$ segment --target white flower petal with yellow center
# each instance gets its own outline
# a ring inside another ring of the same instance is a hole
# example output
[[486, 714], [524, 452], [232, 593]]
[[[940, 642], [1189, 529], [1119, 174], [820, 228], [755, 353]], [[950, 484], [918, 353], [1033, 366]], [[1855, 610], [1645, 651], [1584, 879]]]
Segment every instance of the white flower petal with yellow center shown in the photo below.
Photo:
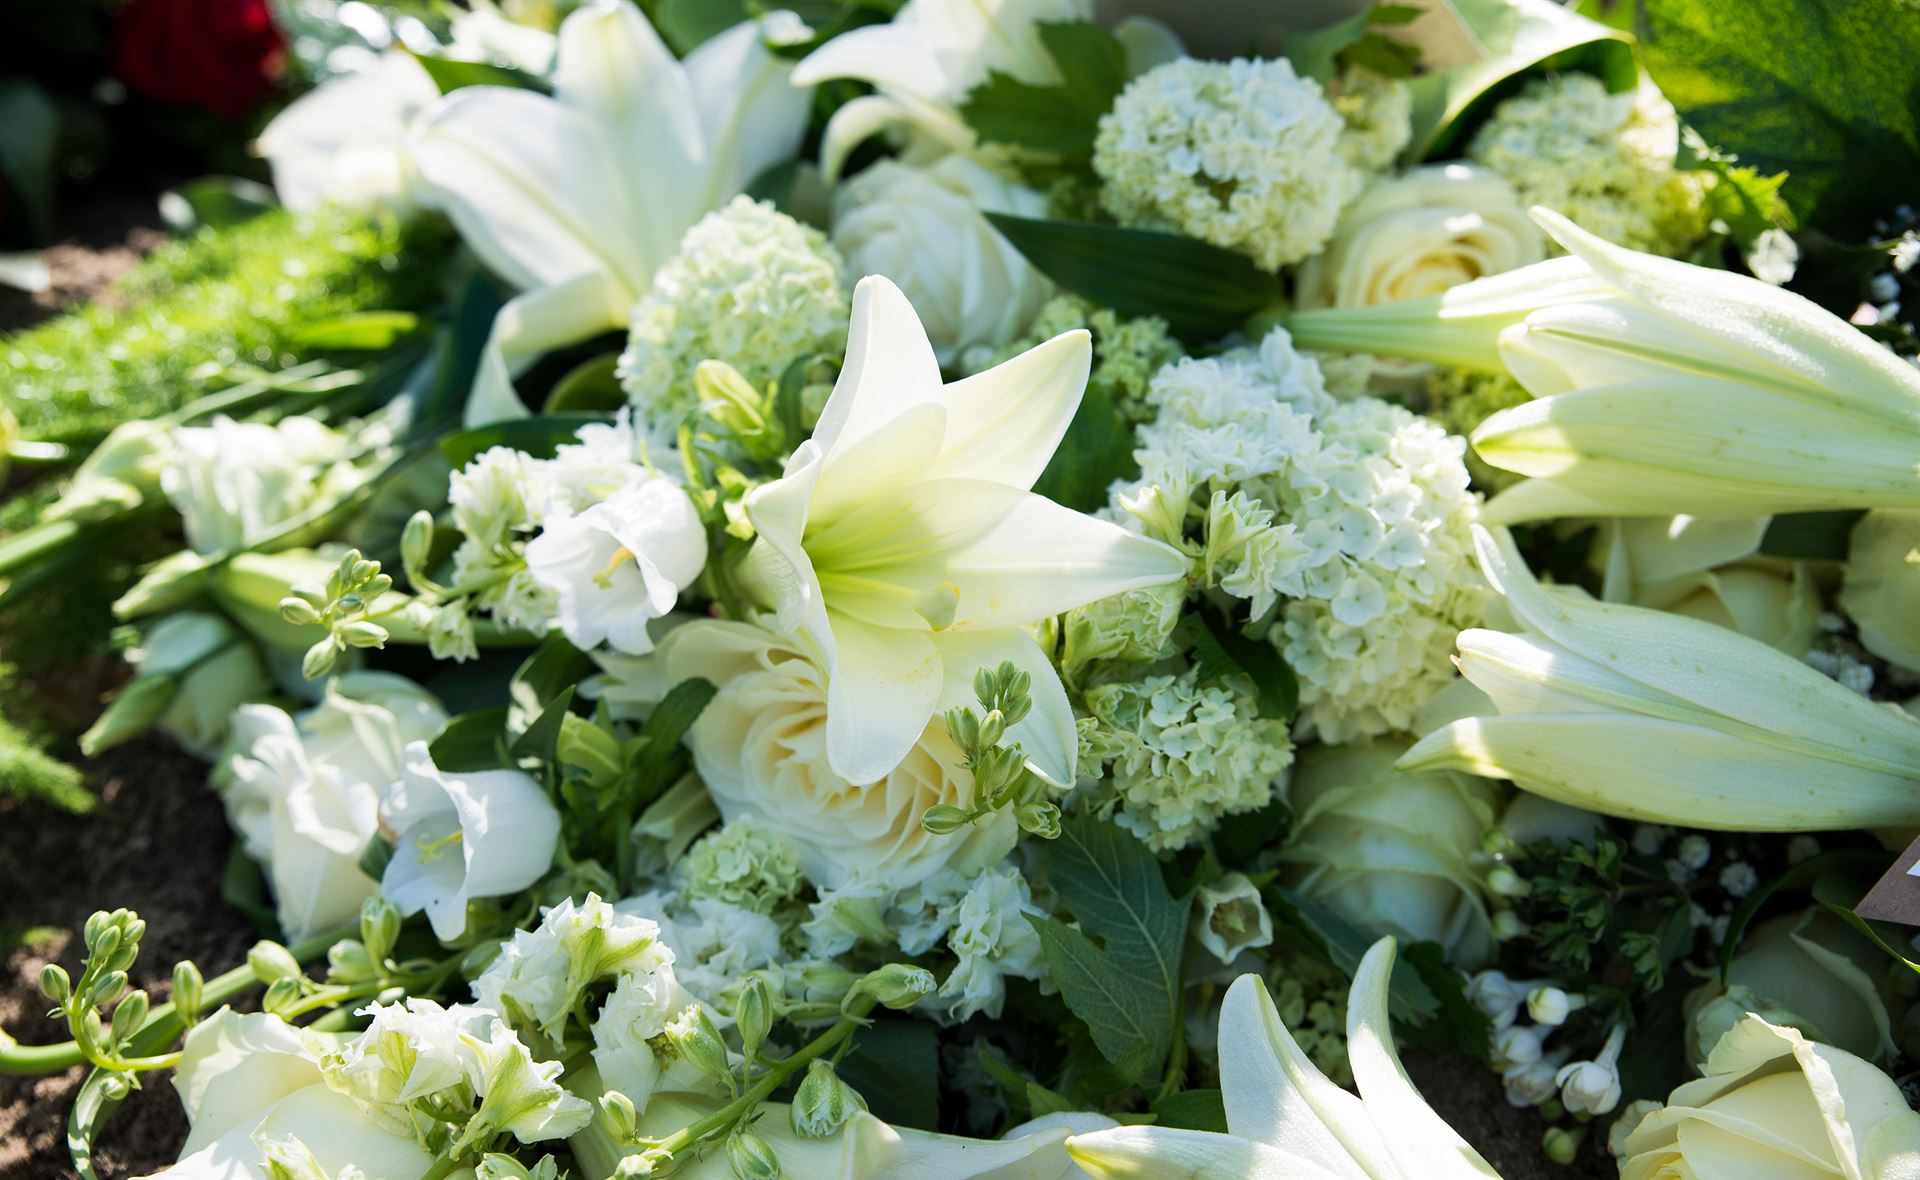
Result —
[[[1062, 507], [1029, 491], [1057, 447], [1084, 393], [1092, 354], [1085, 331], [1068, 332], [981, 374], [945, 386], [925, 331], [904, 295], [889, 280], [871, 275], [855, 291], [846, 363], [813, 436], [790, 457], [783, 477], [751, 493], [745, 508], [759, 535], [748, 568], [778, 611], [781, 626], [801, 632], [829, 674], [827, 749], [833, 770], [853, 783], [872, 782], [889, 772], [918, 740], [940, 697], [949, 662], [970, 670], [1008, 660], [1027, 668], [1045, 661], [1022, 625], [1128, 590], [1167, 582], [1184, 575], [1185, 559], [1170, 547]], [[1038, 691], [1022, 740], [1036, 771], [1057, 784], [1073, 781], [1072, 715], [1058, 711], [1064, 695]]]

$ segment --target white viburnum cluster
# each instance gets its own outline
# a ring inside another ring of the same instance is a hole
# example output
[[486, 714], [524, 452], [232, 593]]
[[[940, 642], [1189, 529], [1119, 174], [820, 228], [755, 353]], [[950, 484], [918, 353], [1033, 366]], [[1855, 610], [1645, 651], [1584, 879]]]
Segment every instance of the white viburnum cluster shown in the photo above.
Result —
[[452, 557], [452, 589], [462, 596], [428, 614], [427, 627], [434, 657], [460, 660], [476, 655], [471, 611], [489, 612], [498, 623], [538, 634], [557, 628], [582, 649], [606, 643], [618, 652], [641, 653], [652, 648], [646, 625], [670, 611], [679, 591], [695, 579], [706, 561], [706, 536], [692, 503], [677, 481], [678, 453], [623, 412], [610, 422], [586, 424], [548, 460], [502, 445], [483, 451], [449, 478], [451, 522], [463, 537]]
[[1227, 63], [1182, 59], [1151, 70], [1131, 81], [1099, 123], [1092, 166], [1103, 182], [1102, 204], [1122, 225], [1171, 229], [1247, 255], [1267, 271], [1301, 260], [1321, 248], [1333, 232], [1343, 208], [1360, 192], [1365, 176], [1341, 151], [1346, 124], [1315, 81], [1299, 77], [1286, 60], [1236, 59]]
[[1178, 675], [1153, 675], [1139, 681], [1118, 681], [1088, 690], [1085, 701], [1092, 715], [1080, 721], [1082, 757], [1089, 765], [1104, 765], [1119, 807], [1113, 818], [1156, 850], [1183, 849], [1212, 831], [1225, 816], [1259, 810], [1271, 801], [1294, 757], [1287, 723], [1260, 717], [1251, 694], [1228, 686], [1202, 683], [1197, 667]]
[[1343, 156], [1356, 167], [1374, 172], [1387, 170], [1412, 137], [1412, 90], [1405, 81], [1385, 76], [1360, 66], [1350, 66], [1328, 88], [1328, 99], [1347, 125], [1339, 143]]
[[1615, 94], [1591, 74], [1568, 72], [1532, 80], [1520, 93], [1498, 105], [1467, 146], [1466, 157], [1507, 179], [1527, 206], [1544, 205], [1606, 240], [1638, 250], [1671, 256], [1684, 255], [1708, 229], [1703, 204], [1708, 174], [1675, 170], [1680, 123], [1671, 104], [1652, 86]]
[[1141, 480], [1116, 492], [1119, 503], [1149, 534], [1182, 544], [1200, 560], [1206, 583], [1248, 602], [1255, 622], [1270, 620], [1269, 636], [1299, 680], [1302, 730], [1331, 743], [1409, 728], [1419, 707], [1453, 676], [1449, 656], [1458, 630], [1478, 623], [1488, 590], [1474, 565], [1471, 532], [1479, 502], [1469, 489], [1463, 440], [1404, 408], [1364, 395], [1340, 402], [1327, 394], [1317, 363], [1296, 351], [1284, 330], [1275, 330], [1258, 347], [1168, 366], [1153, 381], [1158, 416], [1136, 431]]
[[690, 898], [711, 898], [761, 913], [769, 913], [793, 900], [807, 884], [798, 855], [782, 835], [770, 825], [750, 815], [744, 815], [704, 835], [691, 846], [677, 867]]
[[838, 357], [844, 347], [850, 298], [841, 255], [821, 233], [763, 202], [740, 195], [687, 230], [676, 257], [658, 270], [631, 315], [628, 343], [617, 364], [620, 382], [642, 418], [658, 430], [670, 432], [698, 407], [693, 372], [704, 359], [727, 362], [758, 388], [776, 381], [793, 362], [815, 357]]

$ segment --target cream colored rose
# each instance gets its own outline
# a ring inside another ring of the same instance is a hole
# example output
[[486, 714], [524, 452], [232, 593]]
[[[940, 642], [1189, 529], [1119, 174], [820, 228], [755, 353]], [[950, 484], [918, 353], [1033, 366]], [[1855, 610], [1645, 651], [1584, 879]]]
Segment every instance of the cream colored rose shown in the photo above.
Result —
[[1603, 522], [1600, 544], [1593, 546], [1593, 559], [1603, 577], [1602, 599], [1683, 614], [1731, 629], [1769, 644], [1797, 658], [1807, 654], [1816, 632], [1822, 601], [1812, 578], [1803, 564], [1762, 556], [1758, 551], [1771, 517], [1712, 518], [1683, 516], [1624, 518]]
[[1920, 1175], [1920, 1116], [1909, 1108], [1896, 1083], [1866, 1060], [1751, 1016], [1735, 1025], [1710, 1052], [1703, 1077], [1675, 1088], [1666, 1105], [1645, 1115], [1623, 1139], [1620, 1163], [1622, 1180], [1739, 1180], [1763, 1176], [1771, 1180], [1909, 1180]]
[[[855, 785], [836, 775], [829, 767], [826, 744], [827, 685], [824, 673], [795, 638], [749, 623], [702, 620], [674, 629], [656, 649], [667, 685], [700, 676], [720, 689], [692, 728], [689, 739], [697, 769], [726, 820], [745, 814], [765, 819], [794, 845], [808, 877], [821, 888], [836, 888], [856, 879], [873, 879], [895, 889], [915, 884], [945, 866], [970, 873], [1000, 860], [1013, 846], [1018, 832], [1010, 813], [1003, 812], [949, 835], [931, 835], [920, 824], [922, 813], [934, 804], [969, 806], [973, 787], [937, 711], [916, 745], [892, 771], [876, 782]], [[938, 709], [973, 701], [969, 663], [964, 676], [950, 675]]]
[[1860, 641], [1867, 650], [1909, 671], [1920, 671], [1920, 610], [1915, 609], [1916, 595], [1920, 593], [1920, 563], [1910, 557], [1920, 545], [1920, 511], [1884, 509], [1869, 512], [1853, 527], [1839, 603], [1858, 628]]
[[[1490, 171], [1472, 165], [1453, 163], [1417, 167], [1402, 175], [1378, 180], [1345, 212], [1326, 251], [1300, 264], [1295, 298], [1302, 308], [1365, 306], [1437, 295], [1457, 285], [1541, 261], [1546, 242], [1508, 183]], [[1425, 363], [1376, 358], [1376, 372], [1389, 377], [1408, 377], [1426, 370]]]

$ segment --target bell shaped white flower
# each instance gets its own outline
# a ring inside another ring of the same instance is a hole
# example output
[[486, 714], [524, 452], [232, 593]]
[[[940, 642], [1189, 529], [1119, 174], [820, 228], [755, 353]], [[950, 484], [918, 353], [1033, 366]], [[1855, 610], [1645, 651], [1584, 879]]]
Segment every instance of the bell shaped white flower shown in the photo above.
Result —
[[[781, 627], [800, 631], [828, 673], [827, 754], [834, 772], [858, 785], [886, 775], [918, 741], [940, 698], [947, 662], [976, 669], [1008, 660], [1032, 668], [1038, 647], [1021, 626], [1107, 596], [1180, 578], [1187, 563], [1173, 548], [1062, 507], [1028, 490], [1052, 456], [1084, 393], [1092, 355], [1085, 331], [1067, 332], [984, 373], [944, 386], [928, 337], [904, 295], [887, 279], [870, 275], [855, 290], [846, 362], [812, 438], [795, 450], [781, 479], [755, 490], [744, 503], [759, 536], [747, 564], [778, 610]], [[1033, 713], [1011, 731], [1040, 775], [1059, 784], [1072, 783], [1076, 738], [1063, 693], [1035, 688]]]
[[671, 612], [680, 591], [697, 579], [707, 559], [707, 536], [694, 505], [683, 488], [657, 475], [630, 485], [576, 515], [562, 512], [547, 518], [541, 534], [526, 545], [527, 566], [534, 580], [557, 594], [557, 622], [568, 639], [578, 648], [591, 649], [604, 642], [620, 653], [639, 656], [653, 650], [647, 624]]
[[407, 151], [429, 200], [445, 210], [468, 245], [497, 274], [527, 292], [501, 310], [467, 415], [470, 422], [526, 413], [511, 390], [509, 366], [541, 352], [625, 324], [628, 312], [691, 225], [798, 148], [809, 106], [808, 94], [788, 84], [788, 65], [764, 50], [758, 23], [743, 23], [701, 45], [683, 61], [676, 60], [635, 5], [625, 0], [596, 0], [567, 16], [558, 33], [552, 96], [514, 88], [475, 86], [455, 91], [417, 124]]
[[1387, 1001], [1395, 944], [1389, 937], [1374, 944], [1359, 965], [1350, 994], [1347, 1025], [1349, 1059], [1360, 1094], [1356, 1096], [1326, 1078], [1292, 1039], [1258, 975], [1242, 975], [1230, 988], [1222, 1005], [1219, 1034], [1221, 1085], [1229, 1134], [1144, 1125], [1121, 1127], [1068, 1139], [1068, 1150], [1079, 1165], [1098, 1180], [1147, 1180], [1172, 1176], [1214, 1180], [1499, 1180], [1493, 1169], [1432, 1110], [1407, 1079], [1392, 1044]]
[[436, 936], [446, 942], [458, 938], [466, 929], [468, 899], [512, 894], [537, 882], [552, 863], [559, 837], [560, 816], [537, 780], [517, 769], [451, 773], [436, 768], [426, 742], [415, 741], [406, 748], [403, 775], [380, 802], [381, 823], [395, 833], [395, 848], [381, 881], [381, 892], [406, 915], [425, 911]]
[[1509, 536], [1476, 530], [1481, 565], [1520, 627], [1518, 634], [1476, 629], [1460, 633], [1458, 664], [1467, 678], [1490, 697], [1498, 715], [1461, 718], [1422, 739], [1399, 762], [1403, 770], [1453, 769], [1507, 780], [1550, 799], [1619, 817], [1725, 830], [1790, 831], [1920, 825], [1920, 724], [1893, 708], [1872, 703], [1769, 645], [1703, 620], [1543, 589], [1532, 578]]

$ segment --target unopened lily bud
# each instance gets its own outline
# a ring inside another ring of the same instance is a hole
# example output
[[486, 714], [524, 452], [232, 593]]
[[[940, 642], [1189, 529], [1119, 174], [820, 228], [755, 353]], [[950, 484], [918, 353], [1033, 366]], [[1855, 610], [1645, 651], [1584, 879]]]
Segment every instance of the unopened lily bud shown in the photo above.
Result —
[[1042, 839], [1051, 840], [1059, 837], [1061, 830], [1061, 818], [1059, 808], [1050, 802], [1032, 802], [1022, 804], [1015, 808], [1015, 818], [1021, 829]]
[[342, 624], [336, 632], [344, 643], [351, 647], [363, 649], [379, 649], [385, 645], [389, 637], [388, 631], [377, 624], [363, 620]]
[[606, 1129], [616, 1142], [625, 1145], [633, 1140], [636, 1132], [638, 1117], [635, 1105], [623, 1092], [609, 1091], [601, 1096], [599, 1103], [607, 1124]]
[[971, 709], [957, 707], [946, 712], [945, 723], [949, 737], [961, 751], [970, 751], [976, 749], [980, 744], [980, 723], [978, 715]]
[[150, 1008], [150, 1002], [146, 992], [135, 990], [128, 993], [114, 1009], [110, 1026], [113, 1038], [117, 1041], [124, 1041], [135, 1033], [145, 1024]]
[[837, 1132], [854, 1114], [867, 1109], [866, 1101], [857, 1091], [840, 1079], [830, 1063], [817, 1059], [810, 1063], [808, 1072], [797, 1090], [790, 1111], [791, 1125], [796, 1133], [809, 1138], [824, 1138]]
[[749, 1065], [754, 1061], [772, 1026], [772, 1004], [765, 976], [756, 973], [747, 977], [742, 985], [735, 1005], [734, 1018], [742, 1040], [744, 1056]]
[[301, 987], [298, 978], [284, 977], [275, 980], [268, 986], [262, 1000], [262, 1008], [266, 1012], [286, 1018], [293, 1015], [292, 1009], [301, 1000]]
[[114, 617], [124, 620], [138, 618], [182, 605], [200, 593], [206, 581], [210, 564], [209, 558], [191, 551], [184, 550], [163, 559], [148, 569], [138, 582], [113, 604]]
[[1007, 719], [999, 709], [991, 709], [980, 718], [978, 744], [989, 746], [998, 746], [1005, 735]]
[[67, 972], [56, 964], [49, 963], [42, 968], [39, 979], [39, 987], [43, 994], [56, 1005], [64, 1005], [71, 996], [71, 981]]
[[91, 756], [127, 741], [150, 729], [172, 704], [179, 687], [178, 677], [170, 674], [137, 676], [116, 694], [107, 708], [78, 740], [82, 753]]
[[902, 963], [888, 963], [863, 977], [849, 996], [850, 1001], [856, 993], [872, 996], [881, 1005], [894, 1010], [906, 1009], [937, 990], [938, 984], [932, 973], [926, 969]]
[[737, 1180], [778, 1180], [782, 1172], [777, 1156], [769, 1143], [743, 1125], [731, 1135], [727, 1144], [727, 1155], [730, 1168]]
[[196, 1021], [203, 1008], [204, 1000], [204, 983], [202, 975], [196, 964], [189, 960], [183, 960], [175, 964], [172, 974], [172, 1001], [178, 1013], [189, 1023]]
[[288, 596], [280, 601], [277, 608], [280, 616], [284, 621], [294, 625], [317, 625], [321, 620], [320, 611], [306, 599], [295, 596]]
[[254, 944], [248, 951], [247, 962], [250, 969], [259, 980], [269, 984], [284, 978], [298, 979], [302, 973], [299, 963], [287, 948], [280, 944], [269, 940], [263, 940]]
[[930, 833], [937, 835], [950, 834], [968, 825], [971, 821], [971, 817], [967, 811], [955, 806], [943, 804], [929, 806], [923, 814], [921, 821], [923, 828]]
[[333, 635], [329, 636], [313, 644], [304, 655], [302, 662], [302, 676], [308, 680], [317, 680], [323, 678], [333, 670], [339, 654], [339, 646]]
[[706, 1012], [699, 1004], [692, 1004], [666, 1026], [665, 1035], [678, 1053], [703, 1073], [716, 1081], [727, 1082], [732, 1078], [733, 1071], [725, 1044]]
[[113, 970], [99, 976], [91, 986], [85, 999], [87, 1008], [101, 1008], [112, 1004], [126, 992], [129, 983], [127, 972], [120, 970]]
[[402, 921], [400, 913], [392, 902], [381, 896], [373, 896], [362, 903], [360, 914], [360, 940], [372, 962], [379, 963], [388, 958], [392, 953]]
[[430, 556], [435, 534], [435, 524], [432, 512], [423, 508], [411, 516], [404, 527], [400, 544], [403, 568], [408, 572], [410, 579], [418, 580], [417, 571], [423, 571]]

